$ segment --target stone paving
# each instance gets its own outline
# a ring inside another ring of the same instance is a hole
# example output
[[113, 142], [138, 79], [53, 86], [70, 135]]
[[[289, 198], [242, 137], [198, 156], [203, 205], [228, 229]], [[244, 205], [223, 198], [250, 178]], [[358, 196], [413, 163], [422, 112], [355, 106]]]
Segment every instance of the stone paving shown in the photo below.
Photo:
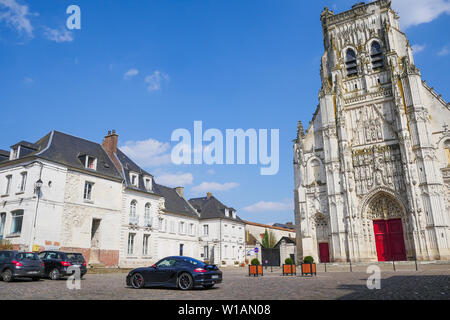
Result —
[[66, 281], [62, 280], [57, 281], [43, 280], [36, 282], [21, 280], [10, 283], [0, 282], [0, 300], [33, 299], [107, 299], [146, 300], [159, 299], [200, 300], [281, 300], [352, 299], [385, 299], [429, 299], [450, 300], [450, 264], [445, 265], [421, 265], [418, 272], [410, 264], [399, 268], [395, 272], [386, 265], [381, 266], [381, 290], [369, 290], [366, 286], [368, 275], [364, 266], [354, 266], [354, 272], [349, 272], [346, 265], [327, 265], [327, 272], [323, 272], [321, 265], [317, 277], [282, 276], [279, 268], [274, 268], [272, 273], [267, 268], [263, 277], [254, 278], [248, 276], [247, 268], [236, 268], [224, 269], [224, 282], [211, 289], [196, 289], [186, 292], [175, 289], [169, 289], [153, 288], [138, 290], [127, 288], [125, 284], [126, 273], [87, 274], [81, 283], [81, 290], [69, 290], [66, 286]]

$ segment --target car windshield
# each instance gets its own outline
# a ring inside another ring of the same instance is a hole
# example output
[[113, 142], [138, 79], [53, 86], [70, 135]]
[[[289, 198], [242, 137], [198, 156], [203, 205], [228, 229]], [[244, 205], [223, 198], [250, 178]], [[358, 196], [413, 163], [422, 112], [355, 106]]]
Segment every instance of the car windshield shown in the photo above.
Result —
[[205, 267], [207, 265], [204, 262], [197, 260], [193, 258], [183, 258], [184, 261], [189, 263], [195, 266], [201, 267]]

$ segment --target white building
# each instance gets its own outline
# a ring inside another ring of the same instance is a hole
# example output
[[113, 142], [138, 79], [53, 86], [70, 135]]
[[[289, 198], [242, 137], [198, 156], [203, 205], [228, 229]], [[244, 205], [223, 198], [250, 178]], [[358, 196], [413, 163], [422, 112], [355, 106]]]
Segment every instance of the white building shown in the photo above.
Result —
[[[209, 259], [209, 254], [205, 249], [211, 240], [211, 249], [217, 246], [214, 263], [234, 264], [235, 261], [243, 262], [244, 226], [234, 210], [227, 208], [222, 215], [211, 216], [208, 209], [202, 214], [184, 198], [183, 188], [169, 188], [156, 183], [152, 175], [141, 168], [117, 148], [118, 134], [109, 132], [101, 144], [96, 143], [56, 131], [53, 131], [35, 143], [21, 141], [11, 147], [10, 151], [0, 151], [0, 239], [9, 240], [16, 249], [31, 250], [59, 249], [65, 251], [81, 252], [91, 265], [130, 267], [150, 265], [164, 257], [172, 255], [184, 255], [202, 259]], [[209, 226], [210, 238], [204, 236], [205, 225]]]
[[200, 240], [201, 256], [206, 260], [213, 264], [224, 265], [238, 265], [244, 262], [245, 258], [245, 222], [238, 217], [234, 208], [228, 207], [223, 204], [210, 193], [207, 193], [206, 197], [190, 199], [189, 201], [200, 215], [200, 233], [199, 231]]
[[450, 196], [450, 131], [448, 127], [450, 116], [450, 106], [422, 80], [419, 69], [415, 66], [412, 49], [406, 36], [400, 29], [399, 18], [392, 9], [388, 0], [380, 0], [369, 4], [359, 3], [346, 12], [335, 14], [326, 7], [321, 16], [325, 48], [321, 68], [322, 87], [319, 93], [319, 104], [305, 133], [300, 122], [294, 146], [295, 194], [295, 211], [299, 257], [310, 255], [323, 261], [376, 261], [417, 259], [421, 260], [450, 259]]

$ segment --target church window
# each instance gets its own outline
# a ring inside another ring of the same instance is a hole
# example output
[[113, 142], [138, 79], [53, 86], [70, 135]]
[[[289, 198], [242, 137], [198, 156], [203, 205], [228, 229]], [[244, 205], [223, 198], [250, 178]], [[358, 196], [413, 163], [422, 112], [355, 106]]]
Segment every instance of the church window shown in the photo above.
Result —
[[380, 68], [382, 68], [384, 65], [383, 59], [383, 55], [381, 47], [379, 43], [380, 42], [375, 41], [373, 43], [372, 41], [370, 56], [371, 54], [372, 65], [374, 70]]
[[355, 51], [352, 49], [348, 49], [346, 52], [346, 56], [345, 63], [347, 72], [347, 76], [351, 76], [356, 75], [358, 74], [357, 67], [357, 63]]

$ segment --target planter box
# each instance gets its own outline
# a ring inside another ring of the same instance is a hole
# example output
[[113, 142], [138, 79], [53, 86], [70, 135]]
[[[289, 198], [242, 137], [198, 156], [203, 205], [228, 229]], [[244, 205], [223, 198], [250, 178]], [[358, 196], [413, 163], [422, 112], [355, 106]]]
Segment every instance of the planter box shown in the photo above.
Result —
[[249, 276], [254, 276], [256, 277], [260, 275], [263, 276], [263, 266], [261, 265], [249, 265]]
[[314, 263], [302, 263], [301, 266], [302, 276], [305, 275], [309, 275], [311, 276], [316, 275], [316, 264]]
[[283, 273], [283, 277], [285, 275], [296, 275], [296, 266], [293, 264], [283, 264], [282, 269]]

